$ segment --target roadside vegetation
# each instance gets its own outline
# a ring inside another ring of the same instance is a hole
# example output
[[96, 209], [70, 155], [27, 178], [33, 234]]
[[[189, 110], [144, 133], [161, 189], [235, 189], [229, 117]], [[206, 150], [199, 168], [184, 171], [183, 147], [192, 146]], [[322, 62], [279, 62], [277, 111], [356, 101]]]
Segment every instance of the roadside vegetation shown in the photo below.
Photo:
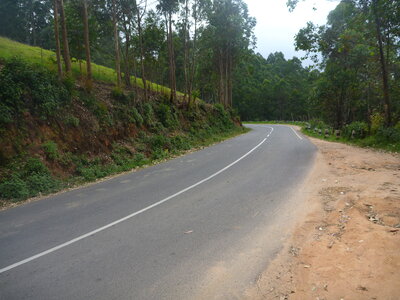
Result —
[[258, 121], [244, 122], [244, 124], [268, 124], [295, 125], [301, 127], [301, 132], [304, 134], [309, 136], [334, 142], [339, 142], [354, 145], [361, 147], [367, 147], [376, 149], [380, 149], [392, 152], [400, 152], [400, 129], [398, 126], [391, 128], [383, 127], [383, 120], [379, 123], [374, 123], [374, 126], [369, 127], [367, 123], [357, 122], [352, 123], [344, 127], [343, 130], [336, 130], [322, 121], [318, 120], [311, 120], [310, 122], [298, 121]]
[[[267, 59], [250, 53], [236, 76], [235, 91], [238, 99], [233, 102], [244, 121], [273, 120], [296, 120], [302, 122], [293, 124], [303, 126], [303, 133], [316, 137], [322, 137], [328, 140], [337, 141], [398, 152], [400, 147], [400, 2], [392, 0], [362, 1], [340, 1], [335, 9], [329, 13], [326, 24], [320, 25], [309, 22], [297, 34], [294, 41], [296, 49], [305, 51], [308, 58], [313, 61], [313, 65], [305, 69], [297, 58], [285, 59], [282, 53], [270, 54]], [[290, 9], [294, 9], [299, 1], [295, 0], [286, 2]], [[245, 73], [252, 76], [241, 76]]]
[[189, 108], [181, 103], [171, 104], [167, 96], [157, 93], [151, 93], [147, 102], [141, 101], [143, 94], [136, 94], [134, 89], [123, 90], [114, 87], [114, 85], [95, 81], [92, 92], [88, 93], [84, 87], [71, 79], [58, 80], [57, 75], [41, 64], [33, 64], [17, 59], [3, 60], [0, 72], [0, 142], [0, 194], [3, 204], [53, 192], [79, 184], [154, 163], [178, 155], [195, 148], [205, 146], [247, 131], [240, 124], [238, 116], [230, 109], [226, 109], [220, 104], [212, 105], [198, 101]]

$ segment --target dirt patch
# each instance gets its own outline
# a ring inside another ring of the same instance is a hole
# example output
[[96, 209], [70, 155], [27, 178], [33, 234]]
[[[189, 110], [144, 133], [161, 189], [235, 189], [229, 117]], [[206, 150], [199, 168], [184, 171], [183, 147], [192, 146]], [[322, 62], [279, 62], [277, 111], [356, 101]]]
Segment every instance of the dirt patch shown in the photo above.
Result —
[[306, 205], [310, 205], [310, 212], [305, 219], [301, 221], [283, 250], [260, 277], [255, 286], [248, 290], [246, 294], [249, 299], [382, 299], [387, 300], [400, 298], [400, 156], [392, 154], [314, 139], [310, 140], [320, 148], [314, 170], [307, 182], [308, 186]]

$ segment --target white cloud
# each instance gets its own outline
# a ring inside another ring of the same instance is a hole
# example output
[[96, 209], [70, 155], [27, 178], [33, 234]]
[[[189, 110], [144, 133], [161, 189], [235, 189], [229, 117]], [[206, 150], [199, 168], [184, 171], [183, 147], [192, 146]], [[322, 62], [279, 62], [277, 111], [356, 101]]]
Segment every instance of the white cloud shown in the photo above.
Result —
[[268, 57], [270, 53], [278, 51], [283, 52], [286, 58], [291, 58], [294, 56], [301, 57], [305, 54], [295, 51], [294, 42], [294, 37], [302, 27], [304, 27], [309, 20], [319, 25], [326, 24], [326, 19], [330, 11], [334, 9], [339, 1], [313, 0], [300, 1], [296, 8], [293, 12], [289, 12], [285, 2], [288, 0], [243, 0], [248, 4], [249, 10], [249, 14], [257, 19], [257, 25], [255, 29], [255, 34], [257, 38], [257, 47], [256, 51], [260, 52], [264, 57]]

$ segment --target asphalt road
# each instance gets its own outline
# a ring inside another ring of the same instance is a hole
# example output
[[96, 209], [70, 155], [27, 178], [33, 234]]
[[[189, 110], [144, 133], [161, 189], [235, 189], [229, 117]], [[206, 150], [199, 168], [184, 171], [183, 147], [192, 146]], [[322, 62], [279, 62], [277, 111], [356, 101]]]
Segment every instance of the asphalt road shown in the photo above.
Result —
[[0, 212], [0, 299], [230, 299], [241, 298], [246, 287], [255, 281], [260, 273], [279, 250], [297, 210], [303, 203], [294, 196], [313, 163], [315, 147], [303, 136], [288, 126], [248, 125], [254, 129], [246, 134], [213, 146], [152, 167], [113, 178], [109, 180]]

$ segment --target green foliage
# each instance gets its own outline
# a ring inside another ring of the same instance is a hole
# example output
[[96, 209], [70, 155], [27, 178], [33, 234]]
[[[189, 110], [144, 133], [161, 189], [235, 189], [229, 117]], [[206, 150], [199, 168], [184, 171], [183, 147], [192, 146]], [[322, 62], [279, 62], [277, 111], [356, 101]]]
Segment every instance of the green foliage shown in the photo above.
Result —
[[132, 107], [130, 111], [130, 114], [133, 122], [135, 122], [137, 126], [141, 127], [142, 126], [144, 121], [143, 118], [139, 112], [135, 107]]
[[142, 107], [142, 113], [143, 119], [145, 124], [149, 126], [154, 125], [155, 121], [155, 116], [153, 108], [151, 104], [149, 103], [144, 103]]
[[[364, 122], [354, 122], [350, 124], [346, 126], [345, 126], [343, 131], [344, 135], [348, 138], [365, 138], [368, 132], [368, 124]], [[354, 136], [353, 134], [354, 131]]]
[[111, 95], [112, 97], [119, 102], [124, 104], [128, 104], [129, 102], [129, 98], [124, 92], [121, 88], [116, 87], [112, 89]]
[[51, 116], [54, 116], [59, 109], [69, 101], [69, 94], [65, 86], [59, 82], [55, 75], [43, 67], [29, 64], [19, 59], [13, 59], [5, 63], [0, 72], [0, 121], [5, 123], [13, 121], [20, 117], [22, 112], [28, 111], [33, 115], [46, 119]]
[[0, 198], [5, 199], [13, 199], [17, 200], [22, 199], [29, 197], [30, 193], [27, 186], [26, 182], [19, 177], [14, 175], [9, 178], [1, 183], [0, 184]]
[[65, 118], [64, 123], [67, 125], [74, 127], [79, 127], [80, 122], [78, 118], [71, 115], [69, 115]]
[[400, 129], [396, 128], [388, 128], [382, 127], [377, 130], [376, 136], [379, 141], [389, 143], [396, 143], [400, 144]]
[[370, 116], [371, 128], [371, 132], [372, 134], [376, 134], [381, 127], [383, 127], [384, 123], [384, 118], [382, 114], [377, 112], [375, 112]]
[[37, 158], [29, 158], [21, 168], [14, 167], [13, 171], [0, 185], [0, 198], [5, 199], [13, 199], [17, 201], [29, 197], [33, 197], [39, 194], [43, 194], [55, 191], [60, 188], [60, 182], [52, 177], [47, 167]]
[[58, 148], [57, 144], [53, 141], [47, 141], [47, 142], [42, 144], [42, 147], [48, 159], [52, 160], [56, 160], [59, 156]]
[[163, 125], [164, 127], [169, 128], [175, 128], [179, 125], [176, 114], [171, 111], [171, 106], [166, 104], [160, 103], [157, 107], [156, 113], [159, 120]]

